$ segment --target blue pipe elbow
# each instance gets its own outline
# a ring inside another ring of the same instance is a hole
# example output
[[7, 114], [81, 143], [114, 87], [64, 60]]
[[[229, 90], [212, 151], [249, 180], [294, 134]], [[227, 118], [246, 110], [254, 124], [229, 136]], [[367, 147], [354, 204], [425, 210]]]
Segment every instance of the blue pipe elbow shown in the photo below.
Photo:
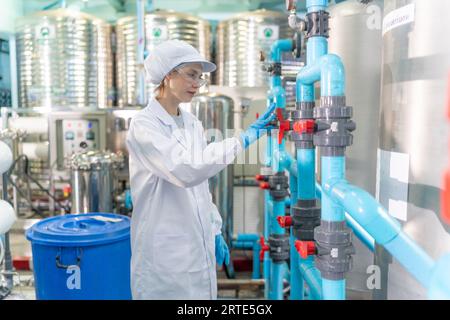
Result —
[[294, 44], [292, 39], [281, 39], [274, 42], [271, 47], [271, 61], [274, 62], [281, 62], [282, 54], [282, 52], [288, 52], [293, 50], [293, 48]]
[[341, 206], [355, 219], [357, 223], [367, 231], [379, 244], [384, 245], [396, 237], [401, 231], [401, 226], [395, 219], [391, 218], [384, 208], [368, 193], [361, 189], [351, 185], [346, 180], [338, 179], [331, 179], [323, 184], [322, 194], [324, 192]]

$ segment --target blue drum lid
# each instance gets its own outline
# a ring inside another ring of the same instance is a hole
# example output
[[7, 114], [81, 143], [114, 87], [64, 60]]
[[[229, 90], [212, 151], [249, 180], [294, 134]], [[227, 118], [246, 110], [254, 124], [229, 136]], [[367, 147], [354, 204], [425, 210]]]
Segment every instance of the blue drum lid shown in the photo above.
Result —
[[129, 237], [130, 231], [130, 218], [126, 216], [104, 213], [90, 213], [84, 214], [58, 216], [45, 219], [35, 224], [26, 231], [26, 238], [36, 244], [59, 246], [59, 245], [70, 246], [85, 246], [96, 245], [119, 241]]

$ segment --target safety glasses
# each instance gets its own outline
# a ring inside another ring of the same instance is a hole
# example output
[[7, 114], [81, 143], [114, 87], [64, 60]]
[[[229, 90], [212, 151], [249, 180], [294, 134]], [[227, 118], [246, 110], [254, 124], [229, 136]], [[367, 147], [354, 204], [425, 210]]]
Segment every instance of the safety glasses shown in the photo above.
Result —
[[182, 69], [174, 69], [174, 71], [175, 71], [188, 81], [193, 84], [196, 84], [201, 87], [207, 83], [207, 80], [205, 79], [203, 74], [202, 73], [199, 77], [196, 72], [186, 71]]

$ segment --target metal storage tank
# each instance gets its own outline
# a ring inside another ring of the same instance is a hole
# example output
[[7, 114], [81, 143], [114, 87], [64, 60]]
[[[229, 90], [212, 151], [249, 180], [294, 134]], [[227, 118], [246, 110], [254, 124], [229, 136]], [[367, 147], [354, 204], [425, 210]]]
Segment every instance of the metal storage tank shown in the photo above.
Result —
[[[216, 78], [217, 85], [236, 87], [255, 87], [268, 85], [268, 73], [262, 70], [262, 63], [260, 59], [260, 53], [263, 52], [266, 58], [266, 62], [270, 60], [270, 48], [274, 41], [281, 39], [292, 38], [294, 33], [288, 24], [288, 15], [285, 13], [263, 9], [260, 10], [242, 13], [219, 23], [217, 28], [216, 53], [216, 63], [218, 67]], [[282, 56], [288, 60], [293, 60], [292, 55], [289, 59], [289, 53]]]
[[[448, 162], [448, 125], [446, 117], [447, 87], [448, 75], [450, 71], [450, 42], [441, 36], [450, 33], [450, 20], [443, 18], [443, 13], [450, 12], [450, 0], [413, 0], [393, 1], [389, 0], [384, 2], [383, 59], [381, 112], [377, 191], [380, 202], [403, 224], [403, 230], [417, 242], [434, 260], [450, 250], [450, 228], [440, 218], [440, 193], [445, 169]], [[426, 298], [426, 290], [414, 279], [395, 260], [383, 271], [388, 271], [388, 285], [387, 298], [392, 299], [419, 299]]]
[[[191, 15], [169, 11], [158, 10], [145, 15], [145, 30], [146, 52], [151, 52], [154, 47], [165, 40], [174, 39], [182, 40], [187, 42], [199, 50], [199, 51], [205, 58], [210, 59], [211, 35], [210, 24], [205, 20]], [[122, 107], [125, 106], [134, 106], [138, 105], [137, 97], [138, 77], [144, 71], [142, 66], [138, 66], [137, 61], [137, 48], [138, 42], [137, 17], [131, 16], [119, 19], [116, 26], [117, 40], [116, 76], [118, 93], [118, 105]], [[154, 88], [150, 84], [147, 88], [147, 98], [151, 95]]]
[[[383, 1], [374, 1], [368, 5], [355, 0], [350, 0], [330, 7], [330, 27], [329, 52], [340, 56], [344, 63], [346, 74], [346, 96], [347, 104], [353, 107], [354, 113], [353, 119], [357, 125], [357, 129], [354, 133], [353, 145], [347, 149], [347, 165], [346, 176], [349, 181], [375, 195], [376, 177], [376, 165], [378, 142], [378, 126], [380, 95], [382, 34], [379, 25], [372, 25], [374, 13], [382, 13]], [[353, 261], [353, 268], [347, 276], [347, 287], [370, 298], [370, 292], [367, 286], [367, 268], [373, 264], [373, 253], [362, 244], [355, 236], [354, 243], [356, 251]]]
[[[226, 132], [234, 128], [233, 124], [234, 112], [233, 114], [234, 105], [233, 100], [227, 96], [214, 93], [206, 93], [195, 96], [190, 103], [182, 104], [183, 109], [193, 114], [202, 122], [208, 143], [216, 141], [220, 141], [224, 139], [232, 136], [234, 132]], [[215, 176], [209, 179], [209, 185], [213, 200], [217, 207], [223, 219], [223, 231], [225, 231], [226, 240], [230, 240], [233, 232], [233, 165], [229, 165], [223, 170]]]
[[51, 11], [44, 11], [19, 19], [16, 25], [16, 36], [19, 90], [19, 103], [22, 108], [43, 107], [51, 108], [58, 107], [92, 107], [105, 108], [113, 105], [114, 98], [113, 83], [113, 65], [111, 41], [111, 26], [105, 22], [92, 16], [83, 13], [62, 9]]

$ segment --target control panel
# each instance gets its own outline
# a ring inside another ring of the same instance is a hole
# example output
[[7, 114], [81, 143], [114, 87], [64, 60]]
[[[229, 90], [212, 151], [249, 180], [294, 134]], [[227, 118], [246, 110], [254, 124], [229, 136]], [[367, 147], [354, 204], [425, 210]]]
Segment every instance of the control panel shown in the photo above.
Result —
[[75, 153], [83, 151], [97, 150], [99, 147], [99, 124], [97, 120], [63, 120], [61, 128], [63, 130], [61, 135], [63, 143], [63, 154], [64, 158], [68, 157]]

